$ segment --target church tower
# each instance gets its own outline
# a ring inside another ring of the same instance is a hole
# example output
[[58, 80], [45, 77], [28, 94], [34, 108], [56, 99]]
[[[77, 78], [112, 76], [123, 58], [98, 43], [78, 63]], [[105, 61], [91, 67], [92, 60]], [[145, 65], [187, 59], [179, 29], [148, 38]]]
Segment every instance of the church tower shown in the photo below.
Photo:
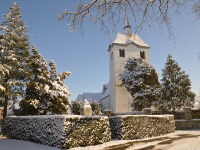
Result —
[[125, 63], [126, 63], [128, 58], [132, 58], [133, 57], [137, 58], [141, 58], [145, 61], [149, 63], [150, 63], [150, 51], [149, 53], [150, 46], [145, 43], [138, 35], [131, 33], [131, 26], [129, 25], [128, 18], [126, 18], [124, 30], [125, 30], [125, 34], [118, 33], [116, 38], [114, 42], [110, 45], [108, 50], [109, 54], [110, 76], [110, 108], [113, 113], [119, 113], [132, 112], [131, 103], [133, 99], [129, 92], [125, 89], [126, 88], [120, 84], [122, 83], [120, 80], [120, 74], [123, 72]]

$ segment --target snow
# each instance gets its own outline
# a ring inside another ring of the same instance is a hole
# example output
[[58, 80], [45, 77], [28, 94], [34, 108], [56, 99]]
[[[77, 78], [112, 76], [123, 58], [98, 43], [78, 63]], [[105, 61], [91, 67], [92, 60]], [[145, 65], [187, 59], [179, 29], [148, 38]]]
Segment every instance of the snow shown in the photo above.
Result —
[[131, 34], [131, 36], [123, 35], [125, 34], [118, 33], [116, 38], [114, 42], [112, 43], [124, 44], [128, 44], [132, 42], [136, 44], [137, 45], [144, 47], [151, 47], [143, 41], [137, 34]]
[[[170, 116], [174, 116], [172, 115], [134, 115], [135, 118], [136, 117], [140, 117], [138, 118], [146, 116], [148, 117], [152, 117], [163, 118], [164, 117], [165, 118], [169, 118]], [[128, 117], [132, 117], [133, 115], [116, 115], [119, 117], [124, 118]], [[115, 117], [115, 116], [114, 115], [114, 117]]]
[[[31, 142], [27, 141], [17, 140], [3, 138], [2, 140], [0, 135], [0, 150], [60, 150], [60, 149], [44, 145]], [[142, 139], [143, 142], [139, 143], [138, 144], [128, 148], [127, 150], [132, 150], [146, 147], [151, 145], [155, 145], [162, 141], [158, 139], [164, 137], [169, 138], [181, 135], [198, 135], [200, 134], [200, 130], [189, 130], [187, 131], [176, 131], [173, 133], [172, 133], [157, 137], [149, 138]], [[103, 150], [108, 147], [111, 146], [115, 145], [124, 144], [131, 142], [136, 141], [140, 142], [141, 140], [139, 139], [137, 140], [112, 140], [112, 141], [97, 145], [93, 146], [82, 147], [72, 148], [69, 150]], [[154, 139], [157, 141], [149, 142], [148, 141], [148, 140], [152, 140], [150, 139]], [[188, 143], [189, 144], [191, 145], [191, 143]], [[185, 142], [187, 143], [187, 141]], [[195, 146], [194, 144], [193, 146]]]
[[105, 85], [105, 89], [103, 89], [101, 93], [102, 93], [100, 100], [101, 100], [110, 95], [110, 82], [106, 84]]
[[44, 145], [31, 142], [27, 141], [17, 140], [12, 139], [8, 139], [4, 138], [6, 139], [0, 139], [0, 150], [60, 150], [57, 148]]

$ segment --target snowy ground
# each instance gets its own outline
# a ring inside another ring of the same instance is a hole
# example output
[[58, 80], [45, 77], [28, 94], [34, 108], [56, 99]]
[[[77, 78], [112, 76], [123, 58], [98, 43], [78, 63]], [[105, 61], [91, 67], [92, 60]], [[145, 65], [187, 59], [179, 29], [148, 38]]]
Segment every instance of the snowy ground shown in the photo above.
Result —
[[[200, 130], [194, 130], [196, 131], [189, 130], [191, 131], [177, 131], [173, 133], [158, 137], [139, 140], [115, 140], [102, 144], [94, 146], [83, 147], [73, 148], [70, 150], [107, 150], [105, 149], [113, 150], [117, 147], [126, 147], [126, 150], [135, 150], [133, 149], [143, 150], [152, 149], [150, 150], [163, 149], [161, 150], [167, 149], [174, 150], [178, 149], [185, 150], [200, 150]], [[57, 148], [51, 147], [27, 141], [8, 139], [7, 138], [0, 135], [0, 150], [60, 150]]]

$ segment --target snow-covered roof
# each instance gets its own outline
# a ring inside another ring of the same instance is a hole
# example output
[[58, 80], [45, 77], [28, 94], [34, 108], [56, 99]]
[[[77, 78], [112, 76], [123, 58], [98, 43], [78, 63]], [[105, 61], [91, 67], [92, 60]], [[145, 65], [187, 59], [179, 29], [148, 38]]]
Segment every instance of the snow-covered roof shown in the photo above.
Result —
[[118, 33], [116, 38], [114, 42], [112, 43], [117, 44], [125, 44], [134, 43], [139, 46], [144, 47], [149, 47], [147, 48], [151, 47], [143, 41], [137, 34], [131, 34], [130, 36], [125, 34], [119, 33]]
[[84, 101], [84, 99], [86, 99], [90, 102], [98, 101], [96, 102], [98, 102], [102, 99], [110, 95], [110, 84], [108, 83], [104, 85], [103, 84], [103, 88], [101, 92], [102, 93], [94, 93], [84, 92], [83, 94], [79, 94], [76, 99], [76, 103], [77, 102], [80, 100]]
[[102, 95], [102, 93], [88, 93], [84, 92], [86, 93], [80, 94], [78, 95], [76, 99], [77, 102], [80, 100], [84, 101], [82, 100], [86, 99], [90, 102], [94, 102], [95, 100], [98, 101], [99, 101]]
[[110, 95], [110, 84], [108, 83], [103, 87], [106, 88], [102, 90], [102, 94], [100, 100]]

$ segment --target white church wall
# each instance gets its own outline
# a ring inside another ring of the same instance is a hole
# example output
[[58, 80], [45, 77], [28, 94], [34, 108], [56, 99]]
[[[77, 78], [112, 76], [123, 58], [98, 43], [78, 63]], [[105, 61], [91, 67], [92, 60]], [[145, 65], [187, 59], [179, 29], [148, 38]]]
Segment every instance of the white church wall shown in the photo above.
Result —
[[[149, 63], [150, 63], [149, 48], [147, 47], [140, 47], [134, 44], [134, 43], [123, 45], [125, 44], [113, 44], [110, 50], [110, 84], [111, 88], [110, 93], [111, 110], [115, 113], [126, 112], [131, 112], [132, 110], [131, 104], [133, 100], [132, 96], [130, 94], [125, 88], [121, 86], [120, 74], [124, 71], [124, 66], [127, 61], [128, 58], [133, 58], [131, 57], [140, 58], [140, 51], [144, 51], [145, 53], [145, 61]], [[119, 54], [119, 49], [124, 49], [125, 51], [125, 57], [120, 57]]]
[[110, 97], [108, 96], [100, 100], [100, 103], [103, 108], [103, 110], [111, 109], [110, 108]]

